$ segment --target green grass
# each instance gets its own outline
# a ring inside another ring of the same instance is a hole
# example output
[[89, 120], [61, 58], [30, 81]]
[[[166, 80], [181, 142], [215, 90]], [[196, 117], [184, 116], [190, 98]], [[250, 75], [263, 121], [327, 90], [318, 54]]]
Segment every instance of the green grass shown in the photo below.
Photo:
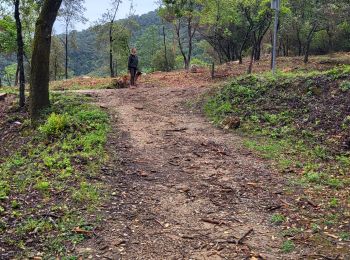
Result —
[[105, 112], [90, 104], [88, 99], [79, 96], [54, 94], [51, 98], [52, 107], [45, 114], [39, 126], [35, 129], [28, 127], [23, 129], [32, 139], [3, 161], [0, 167], [0, 216], [2, 216], [0, 223], [0, 230], [8, 230], [5, 248], [15, 249], [19, 258], [26, 258], [31, 249], [25, 245], [27, 240], [35, 233], [34, 244], [43, 244], [42, 252], [46, 258], [57, 256], [67, 256], [66, 249], [82, 241], [85, 237], [72, 231], [74, 228], [84, 226], [89, 222], [89, 229], [94, 227], [90, 225], [98, 225], [99, 218], [97, 213], [95, 219], [87, 219], [87, 213], [80, 208], [85, 208], [90, 212], [94, 212], [96, 208], [103, 200], [105, 196], [103, 184], [93, 180], [89, 177], [99, 174], [100, 165], [107, 160], [105, 149], [109, 127], [109, 117]]

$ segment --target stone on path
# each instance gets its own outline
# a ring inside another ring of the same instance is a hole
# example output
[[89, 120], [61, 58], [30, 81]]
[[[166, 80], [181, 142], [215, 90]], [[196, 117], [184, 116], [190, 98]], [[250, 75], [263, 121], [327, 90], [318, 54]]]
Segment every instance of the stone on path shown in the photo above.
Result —
[[6, 100], [5, 99], [7, 95], [7, 93], [0, 93], [0, 101]]

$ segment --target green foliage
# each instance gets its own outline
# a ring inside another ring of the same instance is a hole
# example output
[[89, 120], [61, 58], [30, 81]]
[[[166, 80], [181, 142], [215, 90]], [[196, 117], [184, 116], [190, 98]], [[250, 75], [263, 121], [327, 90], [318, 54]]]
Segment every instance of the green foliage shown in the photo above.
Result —
[[281, 251], [284, 253], [290, 253], [294, 251], [295, 249], [295, 243], [294, 245], [293, 241], [289, 240], [285, 240], [287, 241], [284, 241], [281, 247]]
[[339, 206], [339, 200], [336, 198], [332, 198], [329, 202], [329, 206], [333, 208], [335, 208]]
[[43, 192], [47, 192], [48, 191], [50, 187], [50, 183], [47, 181], [39, 181], [35, 186], [35, 188], [39, 191]]
[[274, 224], [279, 225], [286, 221], [286, 217], [284, 215], [280, 214], [274, 214], [271, 218], [271, 222]]
[[165, 59], [165, 50], [163, 49], [158, 50], [154, 56], [152, 61], [152, 65], [155, 70], [160, 71], [168, 71], [174, 69], [175, 65], [175, 58], [174, 54], [169, 47], [168, 49], [167, 47], [167, 54]]
[[62, 115], [52, 113], [48, 118], [45, 124], [39, 128], [39, 131], [47, 136], [56, 136], [56, 137], [62, 134], [65, 129], [69, 126], [69, 120], [68, 116], [64, 114]]
[[15, 51], [16, 49], [16, 26], [15, 22], [13, 18], [9, 16], [6, 16], [0, 19], [0, 52], [11, 53]]
[[350, 81], [343, 81], [340, 85], [341, 90], [344, 92], [346, 92], [350, 90]]

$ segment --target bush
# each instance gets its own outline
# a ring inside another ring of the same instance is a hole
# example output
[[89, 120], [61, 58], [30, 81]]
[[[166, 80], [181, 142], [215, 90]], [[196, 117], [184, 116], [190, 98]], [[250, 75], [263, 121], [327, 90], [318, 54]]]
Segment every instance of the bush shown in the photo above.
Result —
[[154, 56], [152, 62], [153, 68], [156, 70], [162, 71], [166, 71], [173, 70], [175, 66], [175, 56], [173, 52], [172, 52], [170, 48], [168, 48], [167, 51], [167, 56], [168, 66], [167, 66], [164, 53], [164, 49], [158, 50]]
[[52, 113], [48, 118], [45, 124], [40, 127], [39, 126], [39, 131], [44, 134], [48, 136], [59, 136], [69, 125], [69, 123], [68, 116], [64, 114], [65, 115], [61, 115], [54, 113]]

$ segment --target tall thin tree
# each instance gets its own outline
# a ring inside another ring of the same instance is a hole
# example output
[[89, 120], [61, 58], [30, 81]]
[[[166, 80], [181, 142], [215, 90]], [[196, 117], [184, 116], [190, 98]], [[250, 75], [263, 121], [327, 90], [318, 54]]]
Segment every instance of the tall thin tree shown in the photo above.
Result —
[[112, 6], [112, 8], [108, 10], [107, 11], [104, 15], [103, 13], [103, 20], [107, 21], [109, 25], [108, 34], [109, 32], [109, 61], [110, 71], [110, 75], [112, 78], [115, 77], [114, 63], [113, 54], [113, 40], [114, 42], [113, 34], [114, 24], [116, 20], [117, 13], [119, 9], [119, 7], [122, 2], [121, 0], [113, 0], [111, 4]]
[[74, 21], [75, 22], [80, 22], [84, 23], [88, 20], [84, 17], [84, 11], [85, 13], [86, 9], [84, 6], [85, 0], [63, 0], [62, 3], [62, 7], [59, 14], [59, 15], [62, 21], [63, 20], [65, 28], [65, 38], [63, 42], [64, 42], [65, 48], [65, 77], [67, 80], [69, 76], [68, 74], [69, 52], [69, 34], [70, 30], [73, 26]]
[[17, 41], [17, 68], [19, 75], [19, 96], [20, 98], [19, 103], [20, 107], [24, 107], [25, 105], [25, 82], [24, 61], [24, 45], [22, 33], [22, 25], [20, 15], [20, 0], [14, 0], [14, 8], [15, 6], [14, 16], [16, 21]]

